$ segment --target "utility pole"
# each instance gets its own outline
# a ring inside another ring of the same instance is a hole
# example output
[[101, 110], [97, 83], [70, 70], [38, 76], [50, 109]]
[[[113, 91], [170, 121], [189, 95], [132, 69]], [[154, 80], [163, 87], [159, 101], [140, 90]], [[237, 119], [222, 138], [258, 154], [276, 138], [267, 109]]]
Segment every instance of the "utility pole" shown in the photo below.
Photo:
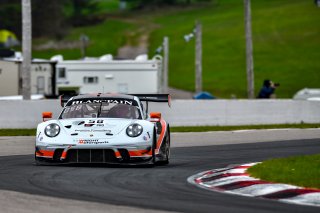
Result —
[[202, 91], [202, 26], [200, 22], [198, 21], [196, 21], [195, 32], [195, 52], [196, 50], [195, 65], [196, 70], [195, 77], [195, 92], [198, 93]]
[[169, 39], [166, 35], [166, 37], [164, 37], [163, 42], [164, 58], [163, 65], [164, 63], [163, 72], [163, 91], [164, 93], [168, 93], [168, 72], [169, 56]]
[[22, 95], [24, 100], [30, 100], [31, 98], [31, 73], [30, 75], [31, 67], [31, 61], [32, 55], [31, 57], [32, 46], [31, 48], [32, 41], [31, 32], [32, 34], [31, 13], [31, 4], [30, 0], [22, 0], [22, 34], [23, 32], [22, 39], [22, 50], [23, 54], [22, 69]]
[[246, 41], [246, 62], [247, 82], [247, 92], [249, 100], [254, 98], [254, 74], [253, 55], [253, 48], [252, 39], [251, 20], [251, 5], [250, 0], [244, 0], [245, 16], [245, 21]]
[[88, 45], [89, 39], [89, 37], [87, 35], [83, 34], [80, 36], [81, 48], [81, 52], [82, 58], [83, 60], [86, 56], [86, 49]]

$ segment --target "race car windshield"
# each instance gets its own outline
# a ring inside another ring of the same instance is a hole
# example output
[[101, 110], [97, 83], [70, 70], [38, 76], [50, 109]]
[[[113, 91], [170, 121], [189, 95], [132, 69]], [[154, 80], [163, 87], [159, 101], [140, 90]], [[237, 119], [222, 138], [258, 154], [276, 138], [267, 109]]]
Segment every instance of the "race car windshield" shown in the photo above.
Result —
[[137, 119], [141, 119], [140, 111], [139, 110], [137, 106], [119, 103], [107, 103], [101, 102], [103, 103], [81, 103], [73, 105], [67, 106], [62, 113], [59, 119], [78, 118], [114, 118]]

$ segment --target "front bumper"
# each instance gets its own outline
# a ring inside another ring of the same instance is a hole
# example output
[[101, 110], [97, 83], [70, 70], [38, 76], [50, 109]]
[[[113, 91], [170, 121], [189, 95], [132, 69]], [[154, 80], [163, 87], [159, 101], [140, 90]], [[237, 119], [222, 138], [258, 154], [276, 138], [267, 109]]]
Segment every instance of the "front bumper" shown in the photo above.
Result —
[[116, 163], [118, 164], [125, 163], [138, 163], [147, 162], [152, 159], [152, 149], [150, 145], [138, 146], [110, 146], [106, 147], [82, 146], [74, 146], [70, 145], [68, 146], [36, 146], [35, 153], [35, 157], [38, 162], [57, 163], [108, 163], [112, 164]]

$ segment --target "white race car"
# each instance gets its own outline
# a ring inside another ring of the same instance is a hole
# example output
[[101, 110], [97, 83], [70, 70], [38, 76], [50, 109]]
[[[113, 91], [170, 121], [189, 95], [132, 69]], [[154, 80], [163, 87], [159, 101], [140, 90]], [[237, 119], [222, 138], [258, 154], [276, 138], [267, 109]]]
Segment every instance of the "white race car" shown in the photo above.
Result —
[[[129, 164], [168, 164], [170, 155], [170, 133], [169, 124], [161, 117], [161, 113], [157, 112], [148, 113], [148, 102], [166, 102], [170, 105], [170, 98], [169, 94], [143, 95], [100, 94], [92, 94], [75, 96], [66, 101], [61, 101], [63, 109], [58, 119], [44, 121], [52, 118], [52, 112], [43, 112], [43, 122], [38, 125], [37, 130], [35, 149], [35, 159], [37, 164], [58, 163], [90, 163]], [[141, 104], [145, 101], [145, 107]]]

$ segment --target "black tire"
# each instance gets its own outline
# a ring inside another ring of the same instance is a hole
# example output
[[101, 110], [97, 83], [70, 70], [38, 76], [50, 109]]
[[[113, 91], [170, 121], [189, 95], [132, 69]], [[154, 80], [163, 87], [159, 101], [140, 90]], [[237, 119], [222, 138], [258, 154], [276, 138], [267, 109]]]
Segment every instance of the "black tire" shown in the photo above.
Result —
[[165, 155], [164, 159], [165, 158], [163, 161], [159, 161], [158, 164], [159, 165], [168, 165], [170, 160], [170, 129], [168, 124], [167, 128], [167, 132], [165, 138], [165, 146], [164, 151]]
[[37, 157], [36, 156], [36, 152], [34, 155], [35, 166], [36, 165], [38, 165], [36, 166], [41, 165]]
[[152, 152], [152, 164], [155, 165], [156, 163], [156, 153], [155, 155], [156, 144], [157, 140], [156, 142], [156, 131], [154, 128], [153, 135]]
[[46, 161], [46, 160], [35, 156], [35, 165], [39, 166], [44, 165], [45, 165]]

